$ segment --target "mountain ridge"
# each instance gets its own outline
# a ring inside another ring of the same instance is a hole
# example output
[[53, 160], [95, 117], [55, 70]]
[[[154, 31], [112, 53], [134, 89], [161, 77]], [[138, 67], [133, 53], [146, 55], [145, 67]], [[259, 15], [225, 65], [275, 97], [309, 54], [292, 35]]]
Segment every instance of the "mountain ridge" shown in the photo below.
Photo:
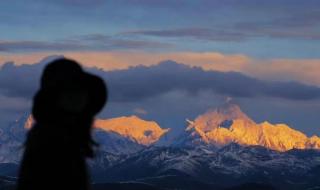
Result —
[[109, 131], [114, 132], [125, 137], [130, 139], [136, 143], [148, 146], [156, 142], [166, 133], [171, 129], [162, 129], [156, 122], [152, 121], [148, 121], [141, 119], [138, 117], [134, 115], [131, 116], [125, 116], [102, 120], [104, 119], [97, 119], [94, 123], [94, 127], [97, 128], [101, 129], [108, 132]]
[[246, 146], [253, 145], [258, 145], [278, 151], [287, 151], [291, 149], [320, 149], [320, 138], [315, 135], [309, 138], [303, 133], [297, 130], [291, 128], [285, 124], [272, 124], [266, 121], [258, 124], [256, 123], [242, 111], [238, 105], [233, 103], [227, 103], [213, 110], [211, 109], [200, 115], [193, 121], [188, 120], [189, 124], [185, 131], [192, 136], [198, 136], [194, 133], [198, 133], [198, 134], [204, 143], [216, 145], [221, 147], [233, 142]]
[[[187, 118], [187, 125], [182, 135], [176, 138], [174, 142], [167, 143], [167, 146], [209, 146], [219, 148], [226, 146], [231, 143], [237, 143], [243, 146], [262, 146], [276, 151], [284, 152], [293, 149], [320, 149], [320, 138], [315, 135], [308, 137], [303, 133], [297, 130], [291, 128], [285, 124], [272, 124], [267, 121], [261, 123], [257, 123], [244, 113], [236, 103], [230, 101], [214, 109], [210, 109], [197, 117], [192, 121]], [[93, 125], [94, 127], [93, 134], [99, 144], [101, 140], [102, 144], [108, 144], [111, 146], [101, 146], [105, 149], [114, 153], [132, 153], [149, 146], [156, 145], [161, 140], [166, 140], [162, 138], [171, 131], [160, 127], [155, 121], [150, 121], [144, 120], [137, 116], [133, 115], [106, 119], [96, 119]], [[17, 135], [22, 142], [22, 134], [32, 127], [34, 121], [31, 115], [24, 117], [18, 121], [14, 122], [5, 132], [10, 133], [13, 139], [17, 139]], [[17, 125], [22, 126], [20, 131]], [[7, 135], [1, 137], [9, 138]]]
[[[103, 183], [143, 182], [167, 189], [186, 189], [195, 190], [204, 187], [204, 189], [223, 189], [255, 182], [272, 185], [278, 189], [291, 189], [295, 190], [310, 189], [320, 186], [319, 182], [320, 168], [320, 149], [298, 149], [294, 147], [286, 151], [278, 151], [258, 144], [250, 145], [242, 145], [231, 138], [224, 145], [219, 147], [216, 143], [212, 143], [209, 134], [225, 137], [223, 131], [227, 134], [244, 130], [262, 132], [256, 128], [274, 131], [274, 127], [284, 131], [292, 130], [301, 138], [309, 139], [311, 144], [318, 142], [318, 136], [306, 137], [303, 133], [298, 132], [283, 124], [273, 125], [268, 122], [262, 123], [263, 127], [253, 121], [241, 111], [240, 107], [233, 107], [232, 109], [224, 108], [217, 111], [211, 110], [210, 113], [218, 114], [219, 117], [208, 117], [211, 121], [206, 124], [215, 126], [206, 126], [205, 117], [200, 120], [204, 126], [200, 127], [194, 126], [197, 122], [188, 120], [189, 124], [180, 140], [190, 142], [189, 146], [173, 146], [158, 146], [155, 140], [146, 145], [127, 137], [113, 131], [113, 127], [134, 130], [138, 127], [140, 122], [148, 129], [154, 129], [166, 134], [168, 129], [163, 129], [155, 122], [144, 120], [136, 116], [127, 116], [109, 119], [107, 123], [102, 118], [100, 126], [94, 126], [93, 137], [100, 145], [96, 152], [95, 158], [88, 160], [88, 164], [94, 184]], [[13, 134], [12, 139], [21, 136], [18, 127], [26, 131], [32, 124], [32, 118], [28, 116], [16, 121], [11, 125], [7, 131], [19, 133]], [[12, 165], [8, 165], [10, 159], [6, 159], [2, 164], [0, 160], [0, 175], [7, 175], [12, 176], [19, 166], [17, 161]], [[137, 130], [139, 135], [145, 134], [142, 129]], [[201, 134], [205, 136], [209, 142], [203, 141]], [[161, 138], [161, 133], [155, 133], [157, 138]], [[259, 136], [255, 136], [270, 142], [274, 142]], [[5, 152], [5, 154], [17, 154], [17, 152]], [[103, 129], [105, 125], [111, 126], [107, 129]], [[246, 134], [242, 134], [242, 138], [246, 139]], [[125, 126], [128, 122], [131, 126]], [[2, 184], [0, 178], [0, 190]], [[229, 111], [237, 112], [231, 114]], [[112, 127], [109, 122], [114, 123]]]

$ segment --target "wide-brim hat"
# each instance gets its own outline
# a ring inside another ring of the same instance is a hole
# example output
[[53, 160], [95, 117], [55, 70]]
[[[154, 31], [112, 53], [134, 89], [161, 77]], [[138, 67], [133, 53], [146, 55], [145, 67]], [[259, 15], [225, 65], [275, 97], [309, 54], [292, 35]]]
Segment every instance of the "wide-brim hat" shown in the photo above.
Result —
[[35, 118], [44, 116], [48, 114], [55, 114], [55, 112], [82, 112], [93, 116], [102, 110], [107, 100], [108, 96], [107, 87], [102, 78], [84, 71], [76, 61], [64, 58], [61, 58], [53, 61], [47, 65], [43, 72], [41, 79], [41, 87], [34, 97], [33, 114]]

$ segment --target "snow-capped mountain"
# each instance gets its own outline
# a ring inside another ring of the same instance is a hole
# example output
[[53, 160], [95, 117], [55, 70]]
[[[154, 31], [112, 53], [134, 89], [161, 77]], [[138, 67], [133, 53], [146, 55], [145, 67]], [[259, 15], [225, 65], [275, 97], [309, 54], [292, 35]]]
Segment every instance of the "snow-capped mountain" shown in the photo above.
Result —
[[[229, 102], [215, 109], [211, 109], [199, 116], [193, 121], [187, 120], [188, 124], [184, 133], [175, 140], [172, 146], [199, 147], [204, 146], [218, 149], [232, 143], [236, 143], [245, 146], [253, 146], [257, 145], [265, 147], [269, 149], [280, 151], [287, 151], [293, 149], [320, 149], [320, 138], [316, 136], [308, 137], [303, 133], [293, 129], [284, 124], [273, 124], [266, 122], [258, 124], [251, 119], [244, 113], [243, 113], [238, 105]], [[116, 154], [129, 154], [137, 152], [147, 147], [157, 143], [163, 136], [170, 132], [170, 129], [163, 129], [155, 121], [147, 121], [135, 116], [122, 117], [107, 119], [97, 119], [94, 124], [94, 137], [100, 145], [100, 151], [108, 152]], [[0, 134], [0, 141], [1, 145], [0, 156], [0, 162], [18, 162], [27, 130], [31, 128], [34, 122], [33, 118], [29, 115], [25, 115], [11, 124], [10, 126], [1, 129]]]
[[20, 159], [22, 152], [23, 147], [23, 143], [25, 139], [27, 130], [24, 126], [26, 125], [26, 121], [29, 119], [28, 115], [23, 115], [22, 117], [13, 122], [8, 126], [3, 128], [0, 128], [0, 163], [16, 163], [20, 161]]
[[[130, 154], [141, 150], [155, 143], [165, 134], [170, 130], [168, 129], [162, 129], [155, 121], [146, 121], [136, 116], [130, 116], [128, 117], [121, 117], [109, 119], [97, 119], [94, 124], [93, 136], [95, 140], [99, 145], [99, 152], [107, 152], [115, 154]], [[5, 163], [9, 162], [18, 163], [20, 160], [26, 135], [28, 130], [31, 129], [35, 121], [31, 115], [25, 114], [24, 116], [17, 120], [7, 127], [0, 130], [0, 143], [1, 147], [0, 152], [0, 163]]]
[[285, 124], [272, 124], [268, 122], [257, 124], [244, 113], [241, 110], [239, 106], [233, 103], [228, 103], [214, 110], [210, 110], [203, 114], [198, 116], [194, 121], [187, 120], [189, 124], [183, 139], [179, 139], [178, 142], [188, 144], [207, 144], [222, 147], [232, 142], [247, 146], [258, 145], [274, 150], [281, 151], [287, 151], [293, 149], [320, 149], [320, 138], [316, 136], [309, 138], [301, 132], [291, 128]]
[[156, 142], [166, 133], [171, 129], [162, 129], [156, 122], [152, 121], [147, 121], [143, 120], [136, 116], [130, 116], [128, 117], [121, 117], [103, 120], [101, 119], [97, 119], [94, 124], [95, 128], [97, 128], [107, 132], [112, 132], [118, 134], [131, 140], [139, 144], [148, 146]]
[[[183, 135], [178, 137], [176, 141], [170, 146], [152, 146], [170, 131], [162, 128], [154, 121], [146, 121], [136, 116], [122, 117], [107, 119], [97, 119], [94, 124], [93, 137], [100, 145], [95, 158], [88, 162], [94, 182], [112, 182], [126, 181], [149, 184], [166, 189], [223, 189], [238, 185], [256, 182], [273, 186], [279, 189], [309, 189], [319, 186], [320, 162], [319, 137], [315, 136], [309, 138], [302, 133], [282, 124], [275, 125], [265, 122], [258, 124], [248, 117], [236, 104], [229, 103], [216, 109], [212, 109], [199, 116], [193, 121], [189, 120]], [[34, 122], [31, 116], [26, 115], [20, 119], [14, 122], [9, 126], [1, 130], [0, 137], [1, 142], [0, 157], [0, 175], [7, 175], [15, 172], [22, 150], [22, 146], [26, 133], [32, 126]], [[9, 166], [8, 163], [17, 163]]]
[[[156, 122], [152, 121], [147, 121], [140, 118], [134, 115], [130, 116], [124, 116], [115, 118], [107, 119], [96, 119], [93, 125], [94, 128], [96, 129], [95, 132], [101, 134], [101, 132], [105, 132], [109, 133], [109, 137], [105, 136], [105, 138], [110, 138], [123, 137], [129, 140], [138, 144], [147, 146], [151, 145], [159, 140], [163, 135], [167, 133], [170, 129], [162, 129]], [[30, 114], [23, 125], [25, 129], [30, 129], [35, 121]], [[107, 140], [100, 138], [100, 140], [105, 141]]]

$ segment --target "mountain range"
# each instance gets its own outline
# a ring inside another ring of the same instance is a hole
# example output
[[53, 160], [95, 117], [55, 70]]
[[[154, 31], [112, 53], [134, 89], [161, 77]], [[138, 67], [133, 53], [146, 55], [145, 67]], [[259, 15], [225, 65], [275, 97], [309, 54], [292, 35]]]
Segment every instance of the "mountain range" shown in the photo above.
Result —
[[[97, 119], [94, 124], [94, 138], [101, 145], [94, 160], [87, 161], [91, 170], [94, 187], [98, 189], [115, 186], [119, 189], [131, 189], [124, 184], [130, 183], [130, 187], [148, 184], [147, 189], [255, 189], [320, 189], [320, 138], [316, 136], [308, 137], [300, 131], [295, 130], [284, 124], [272, 124], [268, 122], [257, 123], [244, 113], [237, 104], [229, 102], [217, 108], [211, 109], [192, 120], [187, 119], [185, 131], [165, 146], [159, 143], [166, 134], [170, 133], [170, 129], [163, 129], [155, 121], [147, 121], [135, 116], [129, 116], [107, 119]], [[5, 176], [5, 180], [0, 179], [4, 185], [9, 183], [8, 178], [14, 178], [21, 154], [25, 134], [32, 126], [34, 122], [31, 116], [26, 115], [14, 122], [8, 127], [1, 129], [0, 136], [1, 147], [0, 156], [0, 176]]]
[[236, 143], [245, 146], [253, 146], [258, 145], [270, 149], [280, 151], [287, 151], [293, 149], [320, 149], [320, 138], [315, 135], [309, 138], [301, 132], [291, 128], [285, 124], [272, 124], [266, 121], [259, 124], [256, 123], [245, 114], [243, 113], [238, 105], [232, 103], [228, 103], [216, 109], [210, 110], [199, 116], [193, 121], [187, 120], [189, 124], [186, 131], [193, 142], [199, 142], [207, 144], [211, 144], [217, 146], [222, 147], [231, 143]]

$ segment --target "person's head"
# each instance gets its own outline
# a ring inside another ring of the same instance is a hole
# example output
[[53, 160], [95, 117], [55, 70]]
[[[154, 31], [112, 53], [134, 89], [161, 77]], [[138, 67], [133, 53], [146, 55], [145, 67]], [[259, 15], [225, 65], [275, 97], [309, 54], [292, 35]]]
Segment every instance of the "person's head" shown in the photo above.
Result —
[[71, 136], [79, 141], [91, 141], [90, 130], [94, 116], [102, 109], [107, 100], [107, 88], [103, 80], [99, 77], [85, 72], [77, 62], [69, 59], [62, 58], [53, 61], [47, 65], [43, 72], [41, 79], [41, 85], [39, 90], [34, 97], [32, 113], [36, 122], [45, 127], [52, 127], [56, 129], [67, 131]]

